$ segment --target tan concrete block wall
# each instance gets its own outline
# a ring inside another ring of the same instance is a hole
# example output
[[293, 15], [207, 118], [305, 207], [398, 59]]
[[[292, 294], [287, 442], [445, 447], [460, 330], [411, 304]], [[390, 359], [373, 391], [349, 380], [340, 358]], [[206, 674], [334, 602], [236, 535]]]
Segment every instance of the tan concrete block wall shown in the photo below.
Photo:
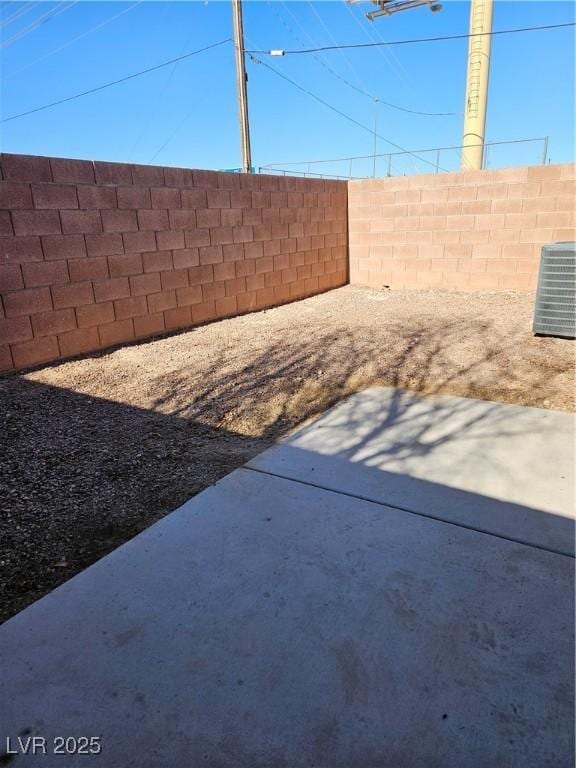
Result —
[[350, 282], [375, 288], [384, 287], [418, 289], [438, 288], [469, 291], [514, 289], [532, 291], [536, 286], [542, 244], [575, 239], [575, 164], [556, 165], [352, 181], [348, 187]]
[[245, 175], [196, 170], [5, 154], [0, 159], [0, 370], [20, 369], [89, 352], [212, 320], [270, 307], [346, 284], [348, 276], [347, 251], [347, 186], [345, 182], [262, 175]]

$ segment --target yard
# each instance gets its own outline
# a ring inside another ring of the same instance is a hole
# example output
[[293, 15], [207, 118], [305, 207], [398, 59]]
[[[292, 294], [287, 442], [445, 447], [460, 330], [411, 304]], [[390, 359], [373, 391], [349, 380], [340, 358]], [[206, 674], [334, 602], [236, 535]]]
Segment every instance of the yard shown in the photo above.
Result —
[[0, 380], [0, 398], [5, 419], [1, 461], [0, 580], [6, 587], [0, 603], [0, 620], [5, 620], [243, 463], [302, 422], [352, 392], [377, 384], [569, 411], [574, 409], [574, 342], [532, 336], [533, 294], [376, 291], [349, 286], [309, 299], [262, 312], [214, 323], [175, 335]]

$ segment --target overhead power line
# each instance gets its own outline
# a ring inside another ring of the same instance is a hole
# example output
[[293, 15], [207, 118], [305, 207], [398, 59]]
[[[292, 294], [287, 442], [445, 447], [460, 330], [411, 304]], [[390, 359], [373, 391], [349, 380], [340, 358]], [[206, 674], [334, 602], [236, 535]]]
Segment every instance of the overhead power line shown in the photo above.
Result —
[[[334, 77], [342, 82], [351, 89], [375, 102], [405, 113], [421, 116], [443, 117], [450, 116], [456, 116], [460, 114], [455, 112], [431, 112], [416, 110], [405, 107], [399, 105], [383, 99], [371, 93], [361, 84], [362, 88], [357, 86], [334, 69], [328, 64], [324, 57], [314, 54], [313, 58]], [[304, 48], [305, 45], [294, 30], [288, 25], [274, 7], [274, 11], [278, 19]], [[297, 18], [289, 11], [288, 12], [298, 24]], [[312, 38], [305, 32], [310, 40]], [[350, 7], [347, 5], [348, 10], [351, 11]], [[378, 51], [383, 54], [383, 51]]]
[[2, 42], [0, 47], [3, 49], [8, 47], [19, 40], [23, 38], [44, 24], [51, 21], [60, 15], [68, 11], [77, 4], [79, 0], [75, 0], [66, 4], [64, 3], [51, 9], [37, 18], [27, 27], [17, 32], [10, 38]]
[[4, 80], [21, 72], [59, 52], [81, 39], [103, 27], [124, 14], [129, 12], [134, 8], [142, 3], [144, 0], [139, 0], [119, 12], [67, 41], [58, 47], [49, 51], [45, 54], [35, 59], [16, 70], [4, 75]]
[[[152, 108], [148, 110], [139, 127], [140, 129], [137, 134], [126, 157], [128, 161], [132, 161], [134, 152], [148, 132], [151, 126], [157, 119], [159, 114], [165, 114], [165, 98], [180, 63], [176, 62], [170, 69], [167, 74], [166, 80], [159, 86], [156, 96], [151, 100]], [[179, 46], [179, 55], [185, 52], [189, 47], [193, 41], [196, 32], [195, 28], [191, 28], [190, 34], [186, 39], [184, 46]], [[167, 13], [168, 4], [164, 3], [162, 18], [166, 17]], [[169, 127], [173, 127], [171, 122]]]
[[[314, 6], [311, 0], [307, 0], [308, 5], [315, 16], [327, 34], [333, 45], [339, 46], [339, 44], [330, 31], [319, 12]], [[362, 79], [351, 61], [341, 48], [339, 48], [339, 52], [345, 64], [360, 86], [364, 88], [364, 83]]]
[[[451, 40], [466, 39], [473, 37], [479, 37], [487, 35], [493, 36], [572, 27], [576, 26], [576, 22], [567, 22], [558, 24], [500, 30], [484, 33], [465, 34], [401, 40], [351, 44], [333, 45], [322, 46], [314, 48], [303, 49], [283, 50], [282, 55], [307, 54], [335, 50], [355, 49], [425, 43]], [[264, 55], [270, 54], [270, 50], [252, 50], [245, 53]]]
[[13, 22], [24, 15], [28, 13], [35, 7], [39, 5], [39, 1], [29, 3], [24, 6], [11, 15], [2, 19], [0, 23], [0, 28], [4, 29], [6, 27]]
[[137, 72], [119, 79], [73, 95], [9, 117], [5, 118], [0, 121], [2, 123], [17, 119], [32, 114], [63, 104], [108, 88], [160, 69], [206, 51], [220, 46], [231, 41], [230, 37], [202, 48], [185, 54], [149, 68]]
[[148, 161], [149, 164], [153, 164], [156, 159], [164, 150], [177, 134], [183, 126], [192, 116], [197, 110], [198, 104], [199, 102], [195, 102], [194, 108], [187, 113], [177, 125], [175, 129], [171, 132], [167, 139], [165, 140]]
[[[305, 93], [324, 106], [345, 119], [380, 139], [399, 150], [414, 157], [422, 162], [436, 169], [437, 165], [408, 150], [387, 138], [376, 132], [371, 128], [358, 121], [354, 118], [335, 107], [317, 95], [265, 62], [258, 59], [251, 53], [247, 52], [254, 62], [263, 66], [301, 91]], [[444, 171], [447, 169], [441, 168], [439, 169]]]
[[[365, 36], [370, 40], [374, 42], [387, 42], [378, 31], [380, 26], [367, 20], [364, 13], [360, 7], [345, 1], [344, 5], [349, 15]], [[395, 73], [399, 80], [405, 81], [406, 85], [413, 89], [413, 84], [410, 76], [395, 54], [393, 50], [386, 51], [385, 47], [376, 48], [376, 51], [381, 57], [389, 68]], [[360, 16], [355, 12], [357, 8], [360, 12]], [[359, 18], [362, 17], [362, 22]]]
[[416, 110], [401, 106], [383, 99], [374, 95], [363, 88], [358, 87], [338, 73], [330, 68], [328, 65], [323, 65], [331, 74], [353, 90], [362, 95], [368, 97], [371, 101], [382, 104], [390, 108], [406, 113], [422, 116], [442, 117], [453, 116], [457, 116], [461, 113], [453, 112], [429, 112]]

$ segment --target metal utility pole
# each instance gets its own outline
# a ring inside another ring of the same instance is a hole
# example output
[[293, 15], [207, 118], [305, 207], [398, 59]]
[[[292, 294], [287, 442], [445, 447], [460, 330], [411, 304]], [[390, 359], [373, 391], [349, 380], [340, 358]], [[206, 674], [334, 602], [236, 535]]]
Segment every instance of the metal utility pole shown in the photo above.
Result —
[[490, 64], [492, 22], [493, 16], [493, 0], [471, 0], [470, 21], [470, 35], [480, 35], [470, 37], [469, 44], [466, 96], [464, 115], [462, 169], [480, 170], [483, 166], [486, 115]]
[[233, 26], [234, 38], [236, 73], [241, 145], [242, 157], [242, 171], [249, 174], [252, 169], [248, 111], [247, 92], [247, 78], [245, 66], [244, 40], [242, 16], [242, 7], [241, 0], [232, 0]]
[[378, 99], [375, 98], [374, 101], [375, 110], [374, 115], [374, 134], [373, 141], [374, 139], [373, 148], [373, 178], [377, 177], [376, 176], [376, 168], [377, 146], [377, 107]]

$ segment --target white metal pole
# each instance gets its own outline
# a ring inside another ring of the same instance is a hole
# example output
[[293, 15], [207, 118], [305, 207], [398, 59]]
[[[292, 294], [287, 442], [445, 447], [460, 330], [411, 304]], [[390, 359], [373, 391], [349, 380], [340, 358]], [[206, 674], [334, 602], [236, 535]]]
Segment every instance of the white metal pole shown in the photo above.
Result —
[[483, 166], [486, 114], [489, 79], [493, 9], [493, 0], [471, 0], [470, 19], [470, 35], [468, 58], [467, 81], [464, 117], [462, 169], [480, 170]]

